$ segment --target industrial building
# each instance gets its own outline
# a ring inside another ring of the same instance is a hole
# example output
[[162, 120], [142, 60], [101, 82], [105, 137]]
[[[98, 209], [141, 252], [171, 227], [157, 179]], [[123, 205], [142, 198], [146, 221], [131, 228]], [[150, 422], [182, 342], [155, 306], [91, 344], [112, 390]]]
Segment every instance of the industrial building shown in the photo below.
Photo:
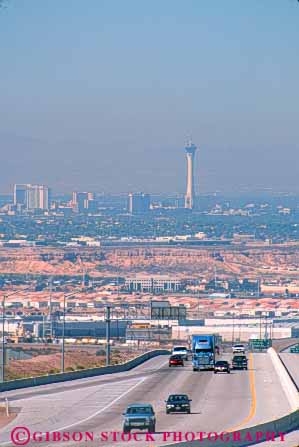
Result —
[[181, 280], [167, 276], [141, 276], [137, 275], [139, 276], [130, 277], [125, 280], [125, 285], [126, 289], [132, 292], [148, 292], [152, 293], [167, 292], [176, 292], [182, 289], [182, 284]]
[[148, 342], [157, 341], [163, 341], [163, 340], [167, 341], [171, 339], [172, 333], [171, 327], [167, 325], [161, 328], [161, 325], [157, 326], [153, 325], [149, 323], [145, 324], [137, 323], [128, 326], [126, 330], [126, 341], [150, 341]]
[[[64, 331], [65, 337], [70, 337], [74, 338], [81, 337], [104, 338], [106, 337], [106, 323], [103, 321], [65, 321], [65, 329]], [[126, 329], [129, 322], [122, 320], [115, 320], [110, 322], [110, 334], [112, 338], [124, 338], [126, 335]], [[38, 322], [34, 324], [33, 334], [37, 337], [43, 337], [46, 329], [47, 329], [47, 323], [43, 322]], [[63, 332], [63, 321], [52, 321], [52, 332], [54, 337], [61, 337]]]
[[184, 326], [180, 325], [172, 327], [172, 339], [185, 340], [190, 340], [192, 335], [209, 334], [217, 334], [221, 336], [223, 341], [233, 343], [238, 341], [247, 342], [251, 339], [257, 339], [264, 338], [266, 333], [268, 338], [273, 338], [277, 339], [284, 338], [288, 338], [292, 336], [292, 327], [278, 327], [269, 325], [267, 329], [264, 325], [260, 328], [259, 324], [253, 325], [243, 325], [234, 324], [236, 325], [229, 324], [231, 325], [211, 326]]

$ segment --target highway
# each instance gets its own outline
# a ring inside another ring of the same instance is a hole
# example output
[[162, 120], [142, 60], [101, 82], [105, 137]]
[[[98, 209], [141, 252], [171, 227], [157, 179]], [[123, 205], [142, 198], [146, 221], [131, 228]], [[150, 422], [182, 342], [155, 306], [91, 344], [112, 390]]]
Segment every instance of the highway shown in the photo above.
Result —
[[[223, 374], [215, 375], [211, 372], [192, 372], [191, 362], [186, 363], [186, 367], [168, 368], [168, 357], [162, 356], [150, 360], [131, 371], [93, 378], [2, 393], [1, 398], [8, 397], [12, 407], [19, 407], [21, 410], [16, 419], [0, 431], [1, 445], [6, 445], [10, 440], [11, 430], [17, 426], [26, 426], [33, 432], [61, 431], [78, 432], [95, 432], [95, 442], [47, 442], [43, 445], [91, 446], [96, 445], [115, 446], [134, 445], [133, 440], [129, 443], [119, 442], [99, 442], [98, 434], [103, 431], [122, 432], [122, 414], [128, 404], [136, 402], [153, 403], [157, 419], [155, 442], [145, 442], [145, 435], [141, 435], [144, 441], [134, 443], [141, 447], [145, 446], [154, 447], [173, 442], [172, 435], [164, 442], [162, 432], [201, 432], [217, 432], [248, 427], [280, 417], [290, 412], [290, 407], [268, 354], [261, 353], [251, 355], [248, 371], [232, 371], [231, 375]], [[192, 414], [165, 414], [165, 399], [172, 393], [187, 393], [192, 399]], [[222, 358], [230, 358], [229, 354], [224, 354]]]

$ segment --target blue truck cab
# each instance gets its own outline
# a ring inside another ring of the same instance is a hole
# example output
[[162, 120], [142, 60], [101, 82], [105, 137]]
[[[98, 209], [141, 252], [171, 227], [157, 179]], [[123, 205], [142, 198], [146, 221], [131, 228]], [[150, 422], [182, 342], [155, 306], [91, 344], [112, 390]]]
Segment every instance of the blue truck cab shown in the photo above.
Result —
[[192, 335], [192, 361], [193, 371], [208, 370], [213, 370], [215, 362], [215, 335]]

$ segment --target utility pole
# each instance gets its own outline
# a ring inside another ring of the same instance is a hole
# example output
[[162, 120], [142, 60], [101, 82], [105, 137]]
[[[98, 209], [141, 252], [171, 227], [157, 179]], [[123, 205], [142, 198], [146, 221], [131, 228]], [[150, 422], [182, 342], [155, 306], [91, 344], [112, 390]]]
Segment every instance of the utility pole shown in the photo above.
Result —
[[[7, 298], [16, 294], [21, 293], [20, 291], [15, 291], [13, 292], [8, 294], [4, 294], [2, 301], [2, 341], [1, 366], [1, 372], [0, 381], [2, 384], [5, 380], [5, 306]], [[29, 286], [22, 290], [22, 293], [23, 292], [29, 289], [31, 287]]]
[[217, 274], [216, 265], [214, 268], [214, 286], [216, 292], [217, 289]]
[[152, 318], [152, 299], [151, 297], [149, 304], [149, 319], [151, 322]]
[[268, 318], [267, 320], [268, 316], [268, 313], [266, 313], [265, 320], [265, 335], [264, 337], [266, 341], [268, 338]]
[[117, 339], [119, 342], [120, 337], [119, 336], [119, 324], [118, 313], [116, 310], [116, 317], [117, 331]]
[[110, 366], [110, 322], [111, 324], [110, 311], [111, 310], [110, 306], [107, 306], [106, 309], [106, 320], [105, 318], [106, 324], [106, 366]]
[[[239, 322], [239, 343], [241, 340], [241, 325]], [[240, 316], [239, 317], [240, 319]]]
[[65, 321], [66, 303], [66, 296], [64, 293], [63, 298], [63, 315], [62, 334], [62, 353], [61, 368], [61, 372], [64, 373], [65, 371]]
[[272, 340], [272, 323], [271, 321], [269, 325], [270, 337], [270, 343]]
[[4, 334], [5, 324], [5, 307], [6, 295], [3, 296], [2, 305], [2, 358], [1, 362], [2, 366], [1, 371], [1, 383], [3, 383], [5, 379], [5, 338]]
[[48, 319], [50, 327], [50, 335], [49, 333], [51, 340], [53, 335], [52, 322], [52, 285], [53, 279], [54, 278], [50, 277], [49, 284], [49, 310]]
[[234, 341], [235, 335], [234, 337], [235, 323], [235, 315], [233, 312], [233, 321], [232, 336], [232, 345], [234, 345]]
[[74, 292], [67, 294], [63, 294], [63, 311], [62, 330], [62, 342], [61, 361], [61, 372], [64, 373], [65, 371], [65, 322], [66, 306], [66, 302], [67, 298], [70, 298], [76, 295], [77, 294], [82, 292], [81, 288], [80, 290], [76, 289]]

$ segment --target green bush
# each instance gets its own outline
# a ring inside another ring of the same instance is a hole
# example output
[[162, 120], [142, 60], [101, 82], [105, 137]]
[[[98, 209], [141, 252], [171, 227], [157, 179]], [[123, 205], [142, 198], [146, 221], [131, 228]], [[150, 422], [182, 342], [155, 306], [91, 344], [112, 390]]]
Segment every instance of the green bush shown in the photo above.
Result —
[[49, 370], [48, 374], [56, 374], [60, 372], [61, 371], [57, 368], [53, 368]]
[[77, 365], [76, 369], [79, 370], [83, 370], [86, 368], [82, 365]]

